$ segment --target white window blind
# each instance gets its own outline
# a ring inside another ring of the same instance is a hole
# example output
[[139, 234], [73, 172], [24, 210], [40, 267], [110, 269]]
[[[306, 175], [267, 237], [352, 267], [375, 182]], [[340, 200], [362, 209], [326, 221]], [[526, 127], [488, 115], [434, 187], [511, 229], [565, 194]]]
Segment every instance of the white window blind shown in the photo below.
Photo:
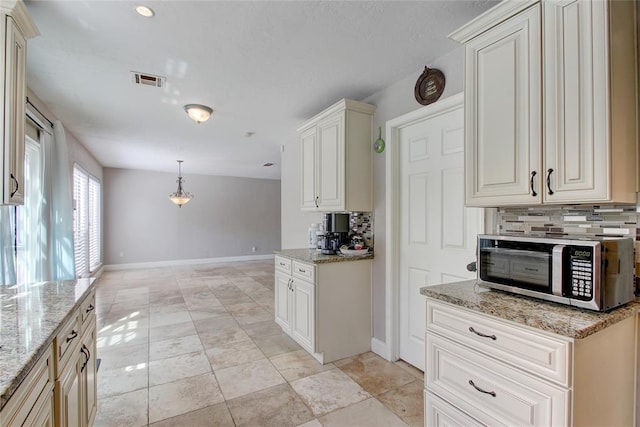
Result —
[[74, 254], [77, 277], [87, 277], [101, 265], [101, 238], [100, 206], [101, 194], [100, 182], [76, 165], [74, 169], [74, 187], [73, 191], [74, 197], [74, 212], [73, 219], [74, 241]]
[[89, 265], [90, 271], [94, 271], [101, 265], [101, 255], [100, 250], [101, 246], [100, 213], [100, 182], [91, 176], [89, 179], [89, 196], [88, 205], [89, 223], [88, 227], [89, 239]]

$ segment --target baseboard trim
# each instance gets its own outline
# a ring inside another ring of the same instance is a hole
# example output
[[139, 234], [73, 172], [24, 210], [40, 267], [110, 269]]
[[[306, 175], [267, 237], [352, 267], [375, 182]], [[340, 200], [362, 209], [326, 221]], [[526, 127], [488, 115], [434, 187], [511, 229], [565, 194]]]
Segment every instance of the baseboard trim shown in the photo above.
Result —
[[104, 271], [127, 270], [160, 267], [175, 266], [190, 265], [214, 263], [221, 263], [243, 261], [266, 260], [275, 258], [273, 254], [267, 254], [263, 255], [238, 256], [230, 257], [225, 257], [200, 259], [171, 260], [154, 262], [134, 263], [118, 264], [104, 265], [103, 267]]
[[386, 359], [387, 360], [392, 361], [389, 354], [388, 347], [386, 343], [374, 337], [372, 337], [371, 342], [371, 351]]

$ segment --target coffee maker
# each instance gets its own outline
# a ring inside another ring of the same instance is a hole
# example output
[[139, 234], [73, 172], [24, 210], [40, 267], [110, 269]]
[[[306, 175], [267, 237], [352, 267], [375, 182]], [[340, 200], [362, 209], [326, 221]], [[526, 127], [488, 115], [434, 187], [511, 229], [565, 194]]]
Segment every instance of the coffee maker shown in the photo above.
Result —
[[349, 223], [350, 215], [347, 213], [325, 213], [323, 219], [323, 228], [325, 231], [325, 235], [320, 247], [322, 254], [334, 254], [339, 250], [340, 246], [346, 243], [348, 239]]

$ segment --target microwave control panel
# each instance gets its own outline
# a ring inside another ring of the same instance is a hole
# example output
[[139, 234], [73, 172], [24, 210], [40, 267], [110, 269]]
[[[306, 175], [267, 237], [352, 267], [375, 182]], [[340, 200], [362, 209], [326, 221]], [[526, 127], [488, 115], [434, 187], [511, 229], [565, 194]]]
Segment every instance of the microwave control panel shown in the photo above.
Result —
[[569, 247], [570, 279], [570, 286], [569, 293], [572, 298], [587, 300], [591, 300], [593, 297], [593, 247]]

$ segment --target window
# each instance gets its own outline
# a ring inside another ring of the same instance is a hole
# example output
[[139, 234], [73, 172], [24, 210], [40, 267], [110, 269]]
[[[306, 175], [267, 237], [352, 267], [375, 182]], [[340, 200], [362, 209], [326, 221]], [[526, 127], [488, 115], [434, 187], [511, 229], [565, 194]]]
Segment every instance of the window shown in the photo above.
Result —
[[75, 164], [73, 174], [74, 213], [73, 218], [74, 242], [74, 253], [76, 273], [76, 277], [87, 277], [101, 265], [101, 242], [100, 213], [101, 187], [100, 182]]

